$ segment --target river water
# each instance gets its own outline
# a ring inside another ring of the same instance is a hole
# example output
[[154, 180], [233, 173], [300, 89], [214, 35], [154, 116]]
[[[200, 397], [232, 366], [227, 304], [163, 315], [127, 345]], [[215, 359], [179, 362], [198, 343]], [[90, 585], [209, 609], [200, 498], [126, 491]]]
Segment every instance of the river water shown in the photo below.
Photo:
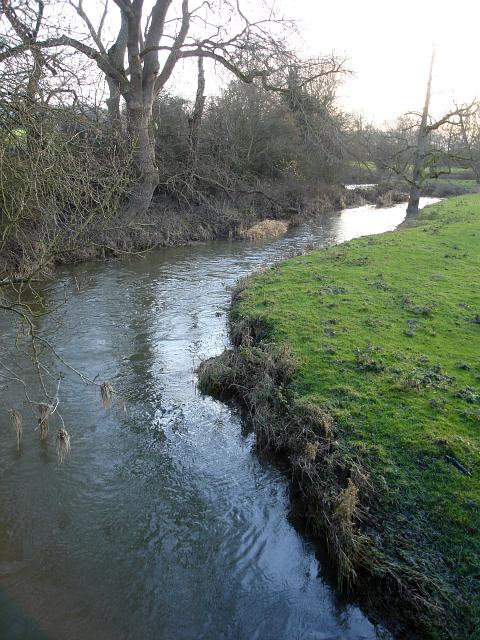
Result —
[[[220, 640], [369, 639], [389, 637], [382, 628], [374, 626], [356, 606], [336, 593], [324, 575], [316, 548], [293, 523], [287, 478], [277, 467], [259, 458], [235, 410], [196, 392], [194, 370], [200, 359], [218, 354], [228, 343], [226, 318], [231, 288], [239, 277], [309, 246], [325, 246], [359, 236], [393, 229], [404, 217], [405, 204], [386, 209], [363, 207], [332, 214], [292, 230], [282, 238], [253, 243], [212, 242], [191, 247], [163, 249], [129, 261], [82, 265], [60, 270], [42, 292], [46, 299], [61, 306], [38, 322], [43, 333], [71, 365], [92, 378], [110, 381], [127, 403], [127, 414], [120, 407], [104, 410], [97, 390], [68, 372], [62, 384], [61, 409], [72, 443], [72, 455], [62, 467], [57, 462], [53, 428], [45, 445], [32, 430], [36, 420], [25, 408], [24, 435], [19, 452], [5, 411], [23, 406], [19, 385], [0, 380], [0, 639], [5, 640], [61, 639], [104, 640]], [[31, 396], [39, 395], [34, 376], [23, 355], [13, 352], [14, 328], [1, 318], [1, 360], [21, 368]], [[45, 356], [45, 363], [54, 375], [65, 367]], [[67, 290], [68, 304], [61, 304]]]

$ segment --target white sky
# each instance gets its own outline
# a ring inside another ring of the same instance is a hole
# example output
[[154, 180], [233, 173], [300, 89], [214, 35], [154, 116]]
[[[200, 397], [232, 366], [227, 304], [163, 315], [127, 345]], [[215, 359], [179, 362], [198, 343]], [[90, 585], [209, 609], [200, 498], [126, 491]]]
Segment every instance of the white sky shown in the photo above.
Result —
[[[347, 54], [350, 59], [349, 65], [355, 72], [355, 77], [347, 81], [342, 90], [342, 103], [349, 109], [360, 111], [377, 122], [394, 117], [405, 111], [422, 109], [426, 80], [433, 41], [436, 48], [436, 60], [433, 88], [433, 109], [440, 111], [447, 110], [453, 100], [464, 102], [480, 96], [480, 0], [403, 0], [396, 2], [389, 0], [296, 0], [294, 9], [302, 21], [301, 31], [309, 51], [315, 53], [333, 49]], [[286, 9], [290, 3], [281, 0]]]

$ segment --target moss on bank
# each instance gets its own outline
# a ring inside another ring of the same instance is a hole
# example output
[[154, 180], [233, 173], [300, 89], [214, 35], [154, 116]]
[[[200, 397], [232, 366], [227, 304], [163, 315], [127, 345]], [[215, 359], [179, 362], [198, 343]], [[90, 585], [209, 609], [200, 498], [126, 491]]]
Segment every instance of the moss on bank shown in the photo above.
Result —
[[311, 525], [327, 540], [342, 583], [361, 586], [364, 598], [387, 606], [401, 626], [422, 638], [480, 638], [480, 195], [471, 195], [444, 201], [425, 209], [414, 228], [363, 238], [289, 260], [250, 279], [235, 298], [232, 313], [232, 333], [237, 349], [203, 365], [199, 379], [203, 390], [238, 395], [249, 408], [260, 444], [287, 452], [296, 479], [304, 495]]

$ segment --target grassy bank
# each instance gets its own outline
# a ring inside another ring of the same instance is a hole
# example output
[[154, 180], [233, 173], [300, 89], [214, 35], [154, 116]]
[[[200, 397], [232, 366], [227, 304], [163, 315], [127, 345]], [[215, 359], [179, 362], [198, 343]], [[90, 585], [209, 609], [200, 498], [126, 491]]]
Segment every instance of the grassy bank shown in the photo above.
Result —
[[439, 203], [424, 210], [416, 227], [357, 240], [289, 260], [250, 279], [235, 298], [232, 314], [232, 333], [237, 349], [205, 363], [200, 372], [201, 387], [208, 392], [238, 395], [249, 408], [260, 444], [281, 450], [289, 456], [295, 478], [303, 494], [312, 528], [326, 539], [343, 586], [360, 586], [359, 595], [372, 606], [386, 606], [399, 626], [422, 638], [480, 638], [480, 195], [468, 195]]

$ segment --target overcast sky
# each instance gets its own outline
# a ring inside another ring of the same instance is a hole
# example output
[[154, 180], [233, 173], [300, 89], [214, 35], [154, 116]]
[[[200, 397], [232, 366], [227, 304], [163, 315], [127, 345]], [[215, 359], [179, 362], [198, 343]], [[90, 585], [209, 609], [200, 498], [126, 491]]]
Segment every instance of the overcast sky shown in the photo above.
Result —
[[[301, 30], [309, 51], [316, 52], [333, 49], [347, 54], [350, 59], [349, 65], [357, 74], [346, 83], [342, 90], [344, 104], [349, 108], [361, 111], [379, 121], [392, 118], [404, 111], [422, 108], [432, 44], [435, 41], [436, 58], [433, 108], [439, 110], [446, 109], [455, 99], [461, 102], [480, 96], [480, 0], [403, 0], [396, 2], [389, 0], [334, 0], [328, 1], [297, 0], [293, 5], [303, 23]], [[285, 9], [293, 3], [281, 0]]]

